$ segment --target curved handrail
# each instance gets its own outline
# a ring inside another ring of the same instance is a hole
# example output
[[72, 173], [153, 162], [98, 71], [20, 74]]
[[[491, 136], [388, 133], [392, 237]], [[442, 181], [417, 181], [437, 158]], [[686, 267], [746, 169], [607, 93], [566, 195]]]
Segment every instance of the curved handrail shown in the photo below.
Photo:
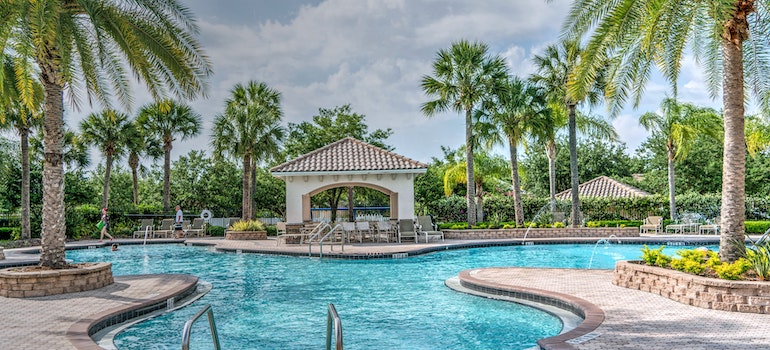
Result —
[[207, 314], [213, 342], [215, 350], [220, 350], [220, 345], [217, 331], [216, 326], [214, 321], [213, 312], [211, 309], [211, 304], [204, 306], [201, 310], [192, 317], [185, 323], [182, 334], [182, 350], [189, 350], [189, 346], [191, 333], [191, 328], [195, 321], [196, 321], [205, 313]]
[[331, 350], [332, 334], [332, 325], [334, 329], [335, 346], [335, 350], [343, 350], [343, 345], [342, 326], [341, 321], [334, 305], [330, 303], [328, 306], [326, 346], [326, 350]]
[[[323, 241], [331, 235], [339, 228], [341, 228], [342, 224], [338, 224], [336, 225], [330, 229], [330, 231], [319, 240], [319, 257], [322, 257], [323, 251]], [[342, 241], [342, 251], [344, 254], [344, 242], [345, 240], [343, 236]]]

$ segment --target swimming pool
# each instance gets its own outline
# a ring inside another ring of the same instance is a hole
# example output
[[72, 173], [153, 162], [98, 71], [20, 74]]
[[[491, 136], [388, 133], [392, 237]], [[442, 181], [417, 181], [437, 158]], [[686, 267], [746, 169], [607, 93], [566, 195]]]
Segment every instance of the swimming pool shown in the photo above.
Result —
[[[616, 260], [635, 259], [640, 256], [640, 245], [599, 245], [594, 252], [595, 245], [543, 245], [494, 247], [444, 251], [405, 259], [361, 260], [331, 260], [249, 254], [216, 253], [204, 247], [189, 247], [178, 245], [151, 245], [147, 246], [124, 246], [115, 253], [106, 248], [68, 251], [67, 257], [75, 261], [111, 261], [114, 275], [161, 273], [188, 273], [213, 284], [213, 290], [190, 307], [149, 320], [124, 331], [114, 340], [119, 349], [178, 349], [181, 343], [181, 330], [185, 321], [206, 304], [212, 304], [223, 349], [302, 349], [321, 348], [325, 341], [326, 305], [333, 302], [342, 319], [346, 347], [352, 349], [386, 348], [391, 349], [520, 349], [534, 346], [537, 339], [559, 334], [561, 322], [549, 313], [516, 304], [471, 296], [453, 291], [444, 286], [444, 281], [465, 269], [496, 266], [516, 266], [586, 268], [594, 253], [592, 267], [597, 268], [612, 268]], [[206, 322], [198, 322], [193, 330], [193, 342], [197, 349], [212, 348]], [[667, 248], [669, 254], [684, 247]]]

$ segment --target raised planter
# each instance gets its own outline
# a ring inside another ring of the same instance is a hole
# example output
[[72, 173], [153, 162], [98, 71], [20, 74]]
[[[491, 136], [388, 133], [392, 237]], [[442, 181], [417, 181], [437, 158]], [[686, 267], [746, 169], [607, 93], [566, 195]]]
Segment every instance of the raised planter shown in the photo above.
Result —
[[76, 264], [76, 268], [54, 270], [24, 271], [29, 268], [19, 267], [0, 270], [0, 296], [20, 298], [45, 296], [85, 291], [96, 289], [112, 284], [113, 280], [111, 269], [111, 263], [104, 262], [100, 263], [88, 263]]
[[580, 237], [607, 237], [614, 235], [619, 238], [630, 237], [640, 237], [639, 230], [637, 227], [597, 227], [593, 228], [583, 227], [578, 228], [536, 228], [496, 229], [480, 229], [458, 230], [443, 230], [446, 239], [460, 239], [464, 240], [483, 239], [503, 239], [524, 238], [526, 234], [526, 238], [557, 238]]
[[227, 240], [267, 240], [267, 235], [266, 231], [227, 231], [225, 238]]
[[664, 268], [646, 265], [640, 261], [622, 261], [617, 263], [614, 271], [613, 284], [623, 287], [654, 293], [684, 304], [710, 309], [738, 312], [751, 313], [770, 314], [770, 282], [754, 281], [732, 281], [693, 275], [678, 271]]

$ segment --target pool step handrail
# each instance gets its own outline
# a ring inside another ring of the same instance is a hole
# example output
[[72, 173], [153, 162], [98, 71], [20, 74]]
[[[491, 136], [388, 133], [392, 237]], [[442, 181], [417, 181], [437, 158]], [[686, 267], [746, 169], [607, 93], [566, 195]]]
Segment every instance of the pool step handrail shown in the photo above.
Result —
[[317, 238], [323, 233], [326, 228], [330, 227], [330, 224], [325, 222], [321, 222], [320, 224], [315, 227], [308, 234], [308, 241], [309, 245], [313, 245], [312, 244], [313, 239]]
[[326, 346], [326, 350], [332, 350], [332, 335], [334, 335], [335, 343], [334, 350], [343, 350], [343, 340], [341, 319], [339, 318], [338, 314], [334, 305], [330, 303], [328, 306], [327, 319]]
[[182, 350], [189, 350], [191, 331], [192, 326], [204, 313], [207, 314], [211, 334], [214, 347], [215, 350], [219, 350], [221, 349], [218, 337], [217, 329], [214, 320], [213, 312], [210, 304], [207, 304], [197, 313], [186, 322], [183, 329], [182, 334]]
[[[330, 228], [329, 232], [320, 239], [318, 243], [319, 243], [319, 257], [321, 257], [322, 259], [323, 251], [323, 242], [332, 235], [339, 230], [342, 230], [342, 224], [338, 224], [332, 228]], [[342, 251], [344, 254], [344, 244], [345, 240], [343, 235], [341, 243]], [[310, 244], [312, 247], [312, 240]], [[311, 254], [310, 250], [308, 254]]]

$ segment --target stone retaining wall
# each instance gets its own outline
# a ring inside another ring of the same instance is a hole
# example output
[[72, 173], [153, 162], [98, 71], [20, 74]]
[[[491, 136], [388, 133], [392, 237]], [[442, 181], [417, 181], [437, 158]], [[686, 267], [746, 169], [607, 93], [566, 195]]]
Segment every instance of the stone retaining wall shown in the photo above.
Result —
[[5, 258], [3, 251], [4, 248], [1, 245], [0, 247], [0, 260], [6, 259]]
[[225, 239], [228, 240], [266, 240], [267, 236], [266, 231], [227, 231]]
[[95, 263], [79, 264], [79, 268], [55, 270], [46, 270], [23, 272], [22, 268], [12, 268], [0, 270], [0, 296], [17, 298], [36, 297], [93, 290], [112, 284], [113, 280], [111, 269], [111, 263]]
[[626, 237], [639, 237], [639, 229], [635, 227], [600, 227], [592, 228], [583, 227], [579, 228], [540, 228], [492, 229], [454, 230], [443, 230], [446, 239], [460, 239], [464, 240], [483, 239], [503, 239], [524, 238], [525, 234], [527, 238], [556, 238], [579, 237], [608, 237], [611, 235], [621, 238]]
[[613, 284], [623, 287], [640, 290], [660, 295], [684, 304], [710, 309], [738, 312], [751, 313], [770, 314], [770, 282], [750, 281], [736, 281], [724, 280], [693, 275], [674, 270], [645, 265], [638, 261], [621, 261], [616, 264], [613, 280]]

